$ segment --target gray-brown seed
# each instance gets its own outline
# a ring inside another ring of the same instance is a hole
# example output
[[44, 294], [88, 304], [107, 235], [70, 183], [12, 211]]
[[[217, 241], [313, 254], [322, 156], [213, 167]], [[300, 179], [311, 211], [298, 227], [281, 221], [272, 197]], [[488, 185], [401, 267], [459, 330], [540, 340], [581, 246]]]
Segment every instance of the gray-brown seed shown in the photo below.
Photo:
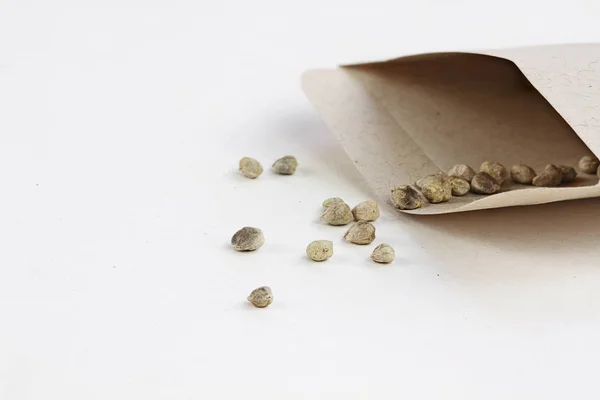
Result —
[[314, 261], [325, 261], [333, 255], [333, 245], [332, 241], [324, 240], [317, 240], [312, 242], [308, 245], [306, 249], [306, 253], [309, 258]]
[[272, 166], [273, 170], [278, 174], [285, 175], [291, 175], [295, 173], [298, 163], [294, 156], [287, 155], [275, 161]]
[[384, 243], [377, 246], [373, 251], [371, 255], [372, 260], [378, 263], [391, 263], [395, 258], [395, 252], [393, 248], [387, 244]]
[[339, 226], [341, 225], [345, 225], [353, 221], [354, 219], [351, 208], [346, 203], [342, 202], [333, 202], [323, 212], [320, 217], [321, 220], [331, 225]]
[[419, 208], [423, 206], [424, 204], [419, 193], [412, 187], [407, 185], [402, 185], [404, 186], [399, 186], [391, 190], [390, 199], [393, 205], [397, 208], [403, 210], [411, 210]]
[[338, 202], [344, 202], [341, 198], [337, 197], [332, 197], [334, 198], [329, 198], [324, 201], [323, 200], [322, 207], [325, 209], [330, 205], [333, 203]]
[[500, 185], [498, 185], [495, 179], [489, 174], [485, 172], [478, 172], [473, 178], [471, 182], [471, 191], [478, 194], [494, 194], [500, 190]]
[[577, 172], [573, 167], [562, 165], [558, 166], [558, 167], [561, 171], [562, 175], [562, 179], [561, 183], [568, 183], [574, 181], [577, 176]]
[[583, 156], [579, 162], [579, 168], [584, 172], [589, 174], [593, 174], [596, 173], [600, 165], [600, 162], [597, 157], [593, 156]]
[[256, 289], [251, 292], [247, 299], [251, 304], [258, 308], [264, 308], [268, 306], [272, 303], [274, 299], [272, 291], [270, 287], [266, 286], [263, 286]]
[[443, 202], [447, 202], [452, 196], [452, 188], [450, 184], [446, 179], [441, 176], [435, 176], [428, 179], [422, 184], [421, 188], [421, 192], [428, 202], [435, 204]]
[[246, 178], [254, 179], [261, 175], [263, 171], [261, 164], [256, 160], [252, 158], [248, 157], [243, 157], [239, 162], [239, 170]]
[[375, 238], [375, 226], [369, 222], [365, 221], [358, 221], [351, 226], [344, 236], [344, 240], [345, 239], [355, 244], [365, 245], [371, 243]]
[[554, 165], [548, 164], [541, 173], [536, 176], [533, 180], [533, 185], [540, 187], [552, 187], [557, 186], [561, 183], [562, 179], [562, 173], [560, 169]]
[[378, 205], [375, 201], [370, 200], [359, 203], [352, 211], [354, 217], [357, 221], [361, 220], [368, 221], [374, 221], [379, 218], [380, 214]]
[[597, 170], [597, 176], [600, 177], [600, 165]]
[[264, 243], [264, 237], [262, 232], [260, 229], [252, 227], [244, 227], [235, 233], [231, 239], [231, 243], [234, 249], [238, 251], [253, 251], [261, 247]]
[[457, 164], [450, 169], [448, 173], [448, 176], [456, 176], [464, 179], [470, 183], [476, 173], [474, 169], [468, 165], [464, 164]]
[[536, 175], [535, 170], [528, 166], [523, 164], [512, 165], [510, 173], [512, 180], [517, 183], [530, 185]]
[[448, 176], [445, 180], [450, 184], [451, 188], [451, 192], [453, 196], [461, 196], [465, 195], [469, 192], [470, 188], [470, 183], [466, 180], [458, 176]]
[[481, 164], [480, 168], [480, 172], [485, 172], [492, 176], [498, 185], [502, 185], [510, 176], [509, 171], [501, 164], [493, 162], [486, 161]]

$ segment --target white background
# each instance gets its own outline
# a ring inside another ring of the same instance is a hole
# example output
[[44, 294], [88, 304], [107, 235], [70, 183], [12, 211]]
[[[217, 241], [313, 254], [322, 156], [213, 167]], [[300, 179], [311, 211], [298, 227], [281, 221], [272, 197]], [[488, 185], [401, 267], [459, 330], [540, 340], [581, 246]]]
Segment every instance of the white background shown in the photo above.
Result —
[[[598, 398], [597, 378], [600, 328], [599, 200], [434, 217], [399, 217], [384, 206], [373, 246], [352, 246], [341, 239], [345, 229], [321, 225], [317, 218], [323, 198], [341, 196], [352, 205], [371, 196], [363, 180], [300, 91], [299, 77], [305, 69], [424, 51], [498, 47], [600, 40], [600, 4], [596, 1], [545, 2], [423, 1], [157, 1], [0, 1], [0, 400], [50, 399], [417, 399]], [[231, 234], [246, 224], [264, 229], [266, 245], [255, 253], [237, 254], [229, 245]], [[304, 255], [305, 246], [314, 239], [333, 239], [336, 255], [325, 263], [311, 263]], [[241, 156], [257, 157], [267, 169], [258, 180], [248, 180], [235, 173]], [[294, 177], [275, 176], [268, 168], [273, 160], [289, 152], [301, 163]], [[253, 309], [244, 300], [259, 285], [272, 286], [276, 300], [268, 309]], [[383, 241], [395, 246], [398, 259], [390, 266], [375, 265], [368, 257], [372, 248]]]

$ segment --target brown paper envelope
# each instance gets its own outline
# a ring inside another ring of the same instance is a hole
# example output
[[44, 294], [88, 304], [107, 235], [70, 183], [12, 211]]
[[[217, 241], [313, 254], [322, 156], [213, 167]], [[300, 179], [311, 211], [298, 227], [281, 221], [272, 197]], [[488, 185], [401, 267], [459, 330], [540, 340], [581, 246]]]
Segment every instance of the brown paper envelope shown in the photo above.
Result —
[[388, 202], [391, 187], [402, 184], [411, 184], [421, 177], [440, 171], [447, 171], [456, 163], [467, 163], [477, 170], [483, 161], [499, 162], [510, 168], [513, 164], [524, 163], [540, 172], [547, 163], [574, 166], [579, 172], [577, 181], [555, 188], [545, 188], [513, 184], [504, 187], [501, 193], [488, 196], [472, 194], [462, 197], [453, 197], [448, 203], [428, 204], [423, 208], [406, 212], [414, 214], [436, 214], [523, 205], [529, 205], [600, 196], [600, 188], [596, 175], [583, 174], [576, 166], [583, 155], [600, 155], [600, 44], [535, 47], [465, 53], [439, 53], [408, 56], [387, 61], [343, 66], [337, 69], [308, 71], [304, 74], [302, 82], [305, 93], [378, 196]]

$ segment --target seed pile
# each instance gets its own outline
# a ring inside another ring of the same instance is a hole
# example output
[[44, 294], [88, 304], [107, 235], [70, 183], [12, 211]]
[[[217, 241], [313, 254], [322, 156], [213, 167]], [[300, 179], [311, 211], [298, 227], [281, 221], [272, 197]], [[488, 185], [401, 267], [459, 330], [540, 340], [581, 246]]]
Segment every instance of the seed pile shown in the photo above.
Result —
[[[407, 185], [393, 187], [390, 192], [390, 201], [399, 210], [413, 210], [423, 207], [426, 203], [437, 204], [450, 201], [452, 197], [466, 196], [469, 192], [480, 195], [490, 195], [510, 189], [506, 187], [507, 182], [511, 181], [518, 184], [542, 187], [555, 187], [575, 181], [579, 172], [572, 166], [547, 164], [539, 174], [529, 165], [521, 164], [513, 165], [509, 170], [503, 165], [497, 162], [489, 161], [484, 161], [477, 172], [470, 166], [466, 164], [456, 164], [449, 170], [447, 174], [441, 171], [421, 178], [414, 183], [414, 187]], [[595, 174], [600, 178], [600, 160], [594, 156], [583, 156], [578, 164], [579, 169], [587, 174]]]

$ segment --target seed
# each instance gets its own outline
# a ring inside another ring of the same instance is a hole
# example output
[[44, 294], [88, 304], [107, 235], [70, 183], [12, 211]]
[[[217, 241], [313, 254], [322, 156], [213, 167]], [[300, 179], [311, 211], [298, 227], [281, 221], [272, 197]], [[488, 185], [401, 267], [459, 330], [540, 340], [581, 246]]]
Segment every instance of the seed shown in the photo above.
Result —
[[342, 202], [333, 202], [327, 207], [320, 217], [321, 220], [331, 225], [339, 226], [341, 225], [345, 225], [353, 221], [354, 219], [351, 208], [346, 203]]
[[493, 194], [499, 191], [500, 187], [495, 180], [491, 175], [485, 172], [478, 172], [473, 178], [471, 182], [471, 189], [474, 193], [483, 194]]
[[536, 176], [533, 180], [533, 185], [541, 187], [550, 187], [557, 186], [561, 183], [562, 179], [562, 173], [560, 169], [554, 165], [548, 164], [540, 174]]
[[256, 289], [251, 292], [247, 299], [251, 304], [258, 308], [264, 308], [272, 304], [273, 300], [273, 294], [271, 288], [267, 286], [263, 286]]
[[371, 221], [375, 221], [380, 215], [378, 204], [374, 201], [370, 200], [369, 201], [365, 201], [357, 205], [352, 211], [354, 217], [358, 222], [358, 220]]
[[264, 243], [264, 237], [262, 232], [260, 229], [252, 227], [244, 227], [236, 232], [231, 239], [231, 243], [235, 250], [240, 251], [253, 251], [261, 247]]
[[355, 244], [362, 244], [360, 245], [370, 244], [375, 238], [375, 227], [370, 222], [364, 221], [358, 221], [351, 226], [344, 236], [344, 240], [345, 239]]
[[436, 175], [426, 180], [421, 187], [421, 192], [426, 199], [431, 203], [435, 204], [448, 201], [452, 196], [452, 188], [449, 182], [447, 182], [441, 175]]
[[325, 261], [333, 255], [333, 245], [332, 241], [324, 240], [317, 240], [312, 242], [308, 245], [306, 249], [306, 253], [309, 258], [314, 261]]
[[597, 170], [597, 176], [600, 177], [600, 165]]
[[494, 178], [498, 185], [502, 185], [508, 178], [510, 174], [506, 168], [502, 164], [489, 162], [490, 161], [486, 161], [481, 164], [480, 168], [480, 172], [486, 172]]
[[263, 171], [261, 164], [256, 160], [252, 158], [248, 157], [243, 157], [239, 163], [239, 170], [246, 178], [254, 179], [261, 175]]
[[468, 193], [470, 189], [470, 183], [465, 179], [458, 176], [450, 176], [444, 179], [450, 184], [451, 188], [451, 194], [454, 196], [462, 196]]
[[568, 183], [574, 181], [577, 176], [577, 172], [573, 167], [561, 165], [557, 167], [561, 170], [562, 175], [562, 179], [561, 183]]
[[275, 161], [272, 166], [273, 170], [277, 173], [283, 175], [291, 175], [295, 173], [298, 163], [294, 156], [287, 155]]
[[432, 180], [436, 180], [443, 179], [447, 176], [442, 172], [437, 172], [439, 173], [432, 174], [424, 177], [420, 179], [415, 182], [415, 186], [419, 189], [422, 189], [422, 187]]
[[531, 184], [536, 174], [535, 170], [528, 166], [523, 164], [518, 164], [512, 166], [510, 171], [511, 177], [513, 181], [522, 184]]
[[392, 189], [390, 195], [390, 199], [394, 206], [399, 209], [404, 210], [411, 210], [419, 208], [423, 206], [423, 202], [419, 194], [415, 189], [408, 185], [404, 185]]
[[598, 167], [600, 166], [600, 162], [597, 157], [593, 156], [583, 156], [579, 162], [579, 168], [584, 172], [589, 174], [593, 174], [597, 172]]
[[393, 248], [387, 244], [384, 243], [377, 246], [373, 251], [371, 255], [372, 260], [378, 263], [390, 263], [394, 260], [395, 256], [395, 252]]
[[343, 204], [343, 200], [341, 198], [337, 197], [332, 197], [334, 198], [329, 198], [325, 200], [322, 204], [322, 206], [325, 210], [330, 205], [333, 203], [338, 202], [342, 202]]
[[464, 179], [470, 183], [476, 173], [473, 168], [468, 165], [464, 164], [457, 164], [451, 168], [448, 173], [449, 176], [455, 176], [460, 177]]

